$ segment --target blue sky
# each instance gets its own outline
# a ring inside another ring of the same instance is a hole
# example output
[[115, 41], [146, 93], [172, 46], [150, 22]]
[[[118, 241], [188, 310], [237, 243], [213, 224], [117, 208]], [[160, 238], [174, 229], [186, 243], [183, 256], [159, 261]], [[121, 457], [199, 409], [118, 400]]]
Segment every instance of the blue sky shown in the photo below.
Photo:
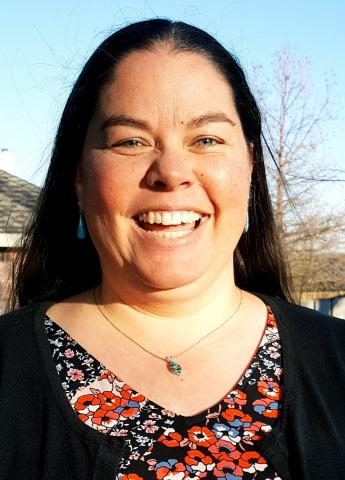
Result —
[[186, 21], [207, 30], [238, 56], [244, 68], [249, 71], [253, 63], [262, 64], [264, 72], [269, 73], [273, 53], [283, 45], [288, 45], [300, 55], [309, 57], [312, 87], [317, 95], [321, 92], [325, 74], [333, 80], [332, 95], [335, 120], [325, 126], [326, 152], [334, 161], [335, 166], [344, 168], [345, 158], [344, 140], [345, 134], [345, 31], [344, 27], [345, 3], [341, 0], [318, 1], [236, 0], [163, 1], [153, 0], [57, 0], [24, 2], [20, 0], [1, 1], [0, 55], [1, 61], [0, 90], [0, 148], [8, 148], [15, 162], [11, 172], [37, 184], [42, 182], [59, 116], [72, 84], [84, 62], [98, 44], [112, 31], [130, 22], [154, 16], [162, 16]]

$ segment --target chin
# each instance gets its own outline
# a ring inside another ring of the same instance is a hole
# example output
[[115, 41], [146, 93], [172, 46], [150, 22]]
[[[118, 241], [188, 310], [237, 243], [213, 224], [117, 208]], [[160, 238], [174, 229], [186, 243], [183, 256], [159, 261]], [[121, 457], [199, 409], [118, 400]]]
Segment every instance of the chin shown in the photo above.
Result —
[[205, 270], [200, 269], [196, 270], [190, 269], [187, 271], [177, 270], [170, 268], [166, 270], [156, 268], [155, 271], [146, 272], [142, 271], [137, 271], [137, 278], [140, 278], [141, 283], [154, 290], [169, 290], [181, 288], [196, 283], [204, 276]]

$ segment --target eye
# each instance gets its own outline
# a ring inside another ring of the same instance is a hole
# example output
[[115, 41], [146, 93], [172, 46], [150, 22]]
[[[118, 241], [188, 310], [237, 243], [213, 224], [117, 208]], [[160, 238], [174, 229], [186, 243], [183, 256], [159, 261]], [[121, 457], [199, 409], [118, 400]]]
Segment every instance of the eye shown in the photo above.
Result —
[[124, 140], [116, 143], [111, 146], [114, 147], [123, 147], [133, 149], [137, 148], [143, 145], [141, 141], [140, 140], [135, 138], [131, 138], [131, 139]]
[[196, 142], [196, 144], [200, 145], [201, 147], [205, 147], [217, 145], [217, 144], [222, 143], [219, 139], [212, 137], [205, 137], [198, 139]]

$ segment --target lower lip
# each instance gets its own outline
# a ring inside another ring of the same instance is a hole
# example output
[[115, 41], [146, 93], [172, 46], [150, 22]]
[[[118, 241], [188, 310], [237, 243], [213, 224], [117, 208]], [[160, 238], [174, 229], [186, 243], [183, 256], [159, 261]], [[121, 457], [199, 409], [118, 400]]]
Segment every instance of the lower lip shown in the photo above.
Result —
[[209, 221], [210, 217], [207, 217], [204, 221], [200, 223], [198, 227], [194, 228], [188, 233], [180, 237], [167, 238], [156, 235], [149, 231], [142, 228], [134, 221], [135, 225], [141, 236], [144, 241], [153, 245], [162, 246], [168, 248], [172, 246], [183, 246], [189, 243], [197, 240], [202, 235], [205, 228]]

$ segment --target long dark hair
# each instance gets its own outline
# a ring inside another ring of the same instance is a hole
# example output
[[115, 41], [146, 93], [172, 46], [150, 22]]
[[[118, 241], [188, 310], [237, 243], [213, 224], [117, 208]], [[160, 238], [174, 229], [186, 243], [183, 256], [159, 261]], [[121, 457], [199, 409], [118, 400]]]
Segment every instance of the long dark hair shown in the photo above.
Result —
[[288, 276], [279, 238], [275, 229], [272, 207], [267, 186], [261, 141], [261, 119], [258, 107], [246, 81], [244, 73], [236, 60], [220, 43], [207, 33], [194, 26], [165, 19], [153, 19], [132, 24], [112, 34], [97, 48], [85, 65], [74, 86], [65, 106], [55, 140], [49, 169], [33, 217], [14, 265], [14, 282], [11, 307], [47, 300], [58, 301], [96, 285], [101, 279], [100, 265], [97, 253], [89, 237], [82, 241], [77, 240], [76, 233], [79, 214], [74, 185], [77, 166], [89, 122], [95, 109], [101, 91], [119, 62], [129, 53], [142, 49], [151, 49], [164, 42], [174, 50], [196, 52], [208, 58], [223, 75], [231, 86], [246, 141], [252, 145], [254, 162], [249, 207], [250, 227], [248, 233], [243, 234], [235, 250], [234, 267], [236, 284], [243, 289], [265, 293], [287, 299], [291, 298]]

